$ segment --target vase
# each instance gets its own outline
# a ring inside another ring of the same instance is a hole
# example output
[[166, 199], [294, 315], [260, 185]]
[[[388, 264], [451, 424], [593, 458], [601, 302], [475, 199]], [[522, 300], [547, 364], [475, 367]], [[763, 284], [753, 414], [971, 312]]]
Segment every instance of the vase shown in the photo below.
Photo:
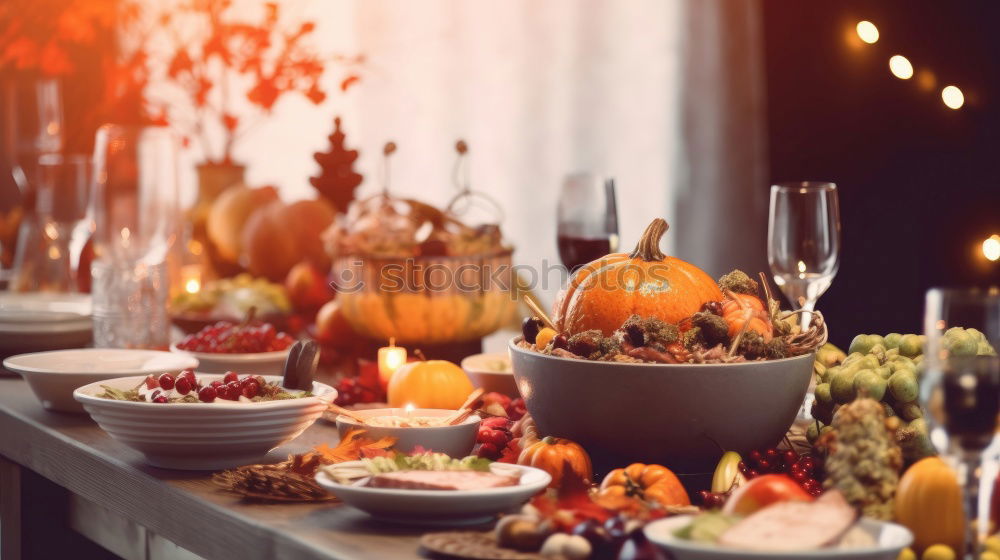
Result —
[[191, 235], [192, 240], [203, 248], [209, 265], [214, 273], [212, 276], [221, 277], [233, 276], [241, 271], [240, 267], [221, 258], [208, 237], [206, 226], [209, 213], [213, 203], [224, 190], [232, 186], [243, 182], [245, 170], [245, 166], [233, 164], [206, 163], [197, 166], [198, 182], [198, 193], [196, 201], [188, 213], [188, 219], [192, 226]]

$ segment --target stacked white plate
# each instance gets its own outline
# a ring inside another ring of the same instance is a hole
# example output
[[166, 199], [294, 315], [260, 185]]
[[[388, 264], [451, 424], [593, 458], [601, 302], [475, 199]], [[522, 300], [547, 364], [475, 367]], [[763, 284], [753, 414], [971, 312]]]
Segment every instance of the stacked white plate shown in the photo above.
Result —
[[91, 300], [89, 295], [84, 294], [0, 292], [0, 356], [15, 353], [85, 347], [92, 340]]
[[[81, 387], [74, 392], [74, 396], [103, 430], [115, 439], [142, 453], [150, 465], [166, 468], [189, 470], [216, 470], [261, 462], [270, 450], [297, 437], [318, 419], [337, 395], [336, 389], [314, 381], [311, 396], [293, 399], [258, 402], [171, 403], [167, 404], [114, 400], [98, 397], [104, 390], [103, 385], [125, 390], [135, 388], [145, 378], [137, 376], [102, 381]], [[205, 385], [223, 376], [197, 373], [198, 380]], [[281, 377], [265, 376], [266, 381], [280, 383]]]

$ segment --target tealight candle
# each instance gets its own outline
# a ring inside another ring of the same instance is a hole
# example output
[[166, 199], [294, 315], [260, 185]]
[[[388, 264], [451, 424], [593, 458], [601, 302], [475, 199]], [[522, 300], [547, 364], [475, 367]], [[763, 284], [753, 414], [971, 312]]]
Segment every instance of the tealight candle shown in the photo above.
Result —
[[383, 388], [387, 387], [392, 375], [402, 366], [407, 362], [407, 353], [406, 348], [395, 346], [395, 339], [390, 339], [390, 346], [379, 348], [377, 356], [379, 379]]
[[181, 282], [181, 287], [185, 293], [194, 294], [199, 292], [202, 284], [203, 269], [200, 264], [183, 265], [180, 270]]

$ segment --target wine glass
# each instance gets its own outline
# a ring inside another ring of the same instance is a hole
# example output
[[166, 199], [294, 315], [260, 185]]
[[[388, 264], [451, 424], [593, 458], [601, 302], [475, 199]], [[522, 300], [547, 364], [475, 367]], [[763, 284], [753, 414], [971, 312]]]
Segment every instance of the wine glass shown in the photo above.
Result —
[[[774, 281], [794, 306], [808, 312], [813, 311], [818, 299], [830, 286], [839, 266], [840, 227], [839, 205], [836, 185], [828, 182], [795, 182], [772, 185], [770, 195], [768, 238], [768, 260]], [[802, 329], [806, 330], [810, 324], [811, 313], [803, 313]]]
[[571, 174], [565, 178], [560, 192], [557, 210], [557, 240], [560, 258], [565, 267], [571, 272], [584, 265], [617, 250], [619, 242], [619, 235], [614, 180], [585, 173]]
[[94, 159], [94, 182], [89, 215], [95, 226], [93, 241], [94, 260], [91, 264], [94, 337], [96, 347], [166, 348], [169, 342], [169, 319], [166, 308], [169, 289], [167, 257], [177, 237], [179, 222], [177, 170], [178, 140], [168, 127], [141, 127], [103, 125], [96, 135]]
[[948, 436], [947, 455], [958, 463], [960, 478], [964, 481], [963, 488], [966, 525], [965, 554], [967, 558], [977, 558], [981, 532], [989, 523], [973, 523], [977, 519], [983, 451], [993, 442], [1000, 412], [1000, 358], [995, 350], [1000, 347], [1000, 290], [994, 287], [988, 290], [968, 289], [932, 289], [927, 293], [924, 320], [926, 343], [923, 356], [924, 371], [920, 386], [922, 399], [936, 428], [941, 428]]
[[81, 155], [44, 154], [38, 158], [34, 182], [35, 210], [27, 216], [19, 234], [12, 275], [11, 289], [15, 291], [43, 291], [70, 292], [75, 290], [77, 268], [82, 248], [89, 234], [87, 215], [90, 179], [88, 158]]

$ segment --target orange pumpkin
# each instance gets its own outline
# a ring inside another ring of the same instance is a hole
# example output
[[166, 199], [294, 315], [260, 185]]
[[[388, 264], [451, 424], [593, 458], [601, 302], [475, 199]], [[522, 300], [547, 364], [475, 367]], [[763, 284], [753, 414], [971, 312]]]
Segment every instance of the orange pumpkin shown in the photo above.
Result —
[[897, 487], [895, 506], [896, 520], [911, 530], [914, 535], [913, 549], [919, 554], [926, 548], [934, 544], [946, 544], [954, 550], [962, 550], [964, 539], [964, 515], [962, 503], [962, 492], [956, 473], [943, 461], [937, 457], [927, 457], [913, 464], [902, 476]]
[[542, 469], [549, 473], [552, 478], [549, 488], [559, 488], [566, 468], [570, 469], [588, 482], [593, 479], [593, 471], [590, 457], [580, 445], [568, 439], [547, 436], [528, 446], [522, 450], [517, 460], [518, 464]]
[[728, 325], [728, 335], [733, 337], [742, 330], [745, 323], [750, 322], [746, 329], [755, 331], [762, 335], [766, 342], [771, 340], [773, 328], [767, 311], [762, 301], [754, 295], [740, 293], [728, 292], [722, 307], [722, 316]]
[[665, 220], [658, 218], [648, 226], [632, 253], [613, 253], [579, 268], [557, 298], [554, 313], [559, 330], [569, 335], [592, 329], [599, 329], [608, 337], [631, 315], [637, 314], [643, 317], [656, 317], [669, 323], [676, 323], [698, 311], [705, 302], [722, 300], [722, 295], [715, 281], [699, 268], [682, 260], [664, 255], [659, 248], [660, 240], [669, 227]]
[[401, 407], [410, 404], [418, 408], [455, 409], [460, 407], [472, 392], [474, 388], [466, 373], [458, 365], [442, 360], [427, 360], [407, 363], [398, 369], [392, 376], [389, 382], [387, 392], [389, 406]]
[[622, 496], [634, 496], [650, 501], [654, 501], [666, 506], [685, 506], [690, 505], [690, 499], [682, 484], [674, 473], [663, 465], [634, 463], [626, 467], [613, 470], [602, 481], [598, 497], [607, 498], [616, 498]]

